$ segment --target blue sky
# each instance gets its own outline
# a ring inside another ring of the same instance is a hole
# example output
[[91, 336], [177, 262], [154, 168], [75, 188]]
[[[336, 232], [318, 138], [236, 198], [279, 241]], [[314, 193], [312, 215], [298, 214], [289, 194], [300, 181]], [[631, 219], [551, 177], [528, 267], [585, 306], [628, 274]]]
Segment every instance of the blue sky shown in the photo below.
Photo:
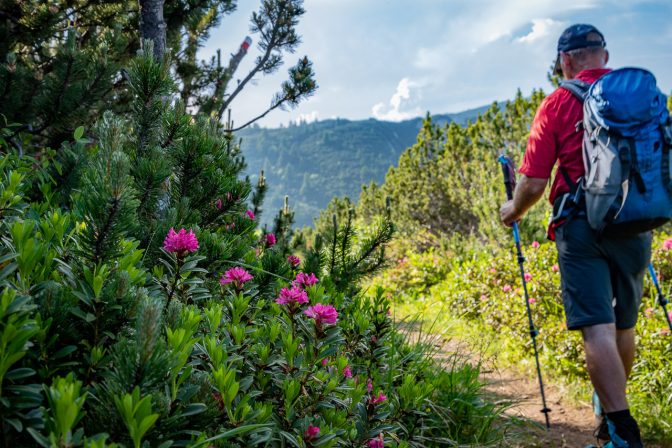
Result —
[[[305, 54], [313, 61], [319, 88], [315, 95], [290, 112], [274, 111], [258, 123], [264, 127], [275, 127], [290, 121], [335, 118], [401, 120], [430, 112], [434, 114], [456, 112], [513, 97], [519, 88], [527, 95], [535, 88], [552, 89], [545, 76], [553, 60], [558, 36], [566, 26], [579, 22], [591, 23], [604, 33], [611, 59], [609, 67], [642, 66], [654, 72], [663, 91], [668, 95], [672, 90], [672, 1], [585, 0], [304, 0], [306, 12], [297, 28], [303, 41], [294, 55], [286, 55], [286, 63], [276, 75], [257, 78], [232, 104], [234, 122], [241, 123], [261, 113], [286, 77], [287, 69]], [[209, 57], [220, 47], [224, 55], [234, 52], [248, 33], [255, 42], [250, 52], [239, 68], [236, 77], [245, 77], [258, 53], [255, 36], [249, 33], [249, 17], [259, 6], [261, 0], [239, 0], [237, 11], [226, 17], [201, 51], [202, 57]]]

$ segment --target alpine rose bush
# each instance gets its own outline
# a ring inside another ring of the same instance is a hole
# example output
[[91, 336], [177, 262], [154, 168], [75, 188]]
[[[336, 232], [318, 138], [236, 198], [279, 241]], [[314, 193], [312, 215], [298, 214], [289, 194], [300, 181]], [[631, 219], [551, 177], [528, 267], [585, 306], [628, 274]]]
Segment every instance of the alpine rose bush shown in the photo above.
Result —
[[332, 325], [336, 323], [338, 317], [338, 313], [335, 308], [331, 305], [324, 305], [319, 303], [306, 309], [303, 313], [314, 320], [317, 326], [321, 326], [323, 324]]
[[183, 256], [190, 252], [195, 252], [199, 247], [198, 240], [191, 229], [188, 234], [184, 228], [182, 228], [176, 233], [172, 227], [171, 227], [164, 241], [163, 246], [166, 251], [178, 254], [178, 256]]
[[302, 272], [299, 272], [296, 277], [292, 284], [297, 287], [307, 287], [315, 285], [318, 281], [318, 279], [314, 273], [306, 274]]
[[287, 288], [282, 288], [279, 297], [274, 301], [281, 305], [287, 305], [304, 304], [310, 302], [307, 293], [302, 289], [298, 287], [292, 287], [291, 289]]
[[233, 284], [236, 290], [241, 290], [246, 282], [253, 280], [253, 276], [247, 271], [241, 267], [235, 267], [226, 271], [220, 279], [220, 284], [225, 285], [229, 284]]

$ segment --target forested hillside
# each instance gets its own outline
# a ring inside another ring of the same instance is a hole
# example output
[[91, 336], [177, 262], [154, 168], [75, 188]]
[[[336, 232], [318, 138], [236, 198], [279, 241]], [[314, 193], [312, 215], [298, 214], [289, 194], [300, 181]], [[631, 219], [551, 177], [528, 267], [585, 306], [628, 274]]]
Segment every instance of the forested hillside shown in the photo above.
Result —
[[[372, 119], [356, 121], [333, 119], [309, 123], [293, 124], [287, 127], [271, 129], [256, 127], [245, 129], [237, 134], [242, 140], [241, 148], [248, 165], [248, 171], [253, 182], [257, 180], [260, 170], [264, 170], [270, 188], [265, 203], [266, 214], [261, 217], [262, 222], [269, 222], [276, 211], [282, 207], [285, 195], [289, 196], [290, 203], [294, 209], [297, 226], [312, 225], [313, 220], [334, 196], [357, 197], [362, 184], [382, 181], [389, 168], [397, 162], [402, 151], [413, 144], [422, 126], [422, 118], [416, 118], [400, 122], [388, 122]], [[436, 115], [432, 119], [437, 123], [450, 123], [465, 124], [487, 109], [483, 107], [455, 114]]]

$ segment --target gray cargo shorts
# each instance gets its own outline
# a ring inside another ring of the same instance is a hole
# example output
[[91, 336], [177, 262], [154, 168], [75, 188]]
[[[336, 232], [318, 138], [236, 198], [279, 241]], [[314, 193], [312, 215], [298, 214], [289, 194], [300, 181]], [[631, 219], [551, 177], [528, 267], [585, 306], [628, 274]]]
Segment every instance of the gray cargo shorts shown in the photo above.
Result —
[[576, 218], [556, 228], [556, 245], [558, 252], [558, 262], [560, 269], [562, 294], [568, 329], [575, 329], [600, 324], [615, 323], [618, 329], [628, 329], [635, 326], [642, 297], [643, 281], [650, 260], [652, 236], [651, 232], [646, 232], [633, 237], [616, 237], [598, 236], [597, 232], [591, 228], [585, 218]]

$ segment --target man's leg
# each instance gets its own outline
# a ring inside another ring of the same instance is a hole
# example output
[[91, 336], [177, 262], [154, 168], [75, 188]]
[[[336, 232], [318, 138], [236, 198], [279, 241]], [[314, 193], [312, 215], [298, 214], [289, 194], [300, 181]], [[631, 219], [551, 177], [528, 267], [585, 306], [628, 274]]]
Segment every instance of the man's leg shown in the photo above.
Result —
[[[642, 447], [641, 437], [637, 423], [630, 414], [626, 397], [626, 382], [633, 364], [635, 347], [633, 330], [616, 330], [615, 324], [601, 324], [582, 328], [587, 367], [593, 386], [597, 392], [602, 406], [619, 440], [626, 441], [628, 447]], [[610, 431], [612, 442], [614, 442], [614, 434]], [[613, 446], [623, 446], [618, 443]]]
[[635, 338], [634, 327], [629, 329], [621, 330], [616, 330], [616, 341], [620, 357], [624, 367], [626, 378], [626, 381], [629, 377], [634, 361], [636, 349], [635, 344]]
[[[625, 392], [626, 382], [626, 372], [617, 341], [615, 324], [600, 324], [582, 328], [582, 330], [588, 371], [591, 381], [597, 392], [601, 403], [606, 412], [620, 411], [628, 408]], [[628, 350], [624, 350], [624, 354], [628, 357]]]

